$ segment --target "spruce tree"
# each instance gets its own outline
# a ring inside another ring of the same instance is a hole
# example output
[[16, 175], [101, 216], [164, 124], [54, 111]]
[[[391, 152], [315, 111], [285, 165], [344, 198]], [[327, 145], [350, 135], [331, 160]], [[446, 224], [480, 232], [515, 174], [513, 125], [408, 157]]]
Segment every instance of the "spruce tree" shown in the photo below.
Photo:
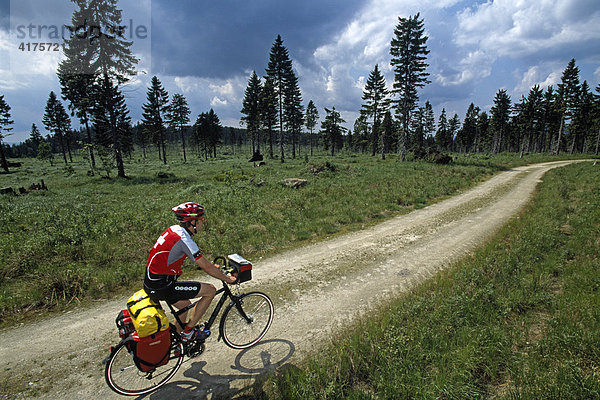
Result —
[[470, 152], [477, 139], [478, 131], [477, 123], [480, 109], [472, 103], [469, 106], [463, 122], [462, 127], [457, 134], [455, 143], [459, 152]]
[[292, 65], [287, 48], [283, 45], [283, 41], [280, 35], [278, 35], [270, 51], [268, 66], [266, 70], [267, 75], [271, 80], [275, 92], [277, 97], [279, 128], [279, 136], [281, 159], [282, 164], [285, 158], [284, 149], [285, 140], [283, 126], [284, 128], [284, 105], [287, 83], [286, 79], [290, 76], [290, 71], [292, 71]]
[[33, 123], [30, 132], [30, 136], [28, 140], [31, 144], [33, 147], [34, 156], [38, 154], [38, 149], [40, 144], [43, 140], [43, 138], [40, 132], [35, 123]]
[[342, 135], [343, 129], [340, 124], [346, 122], [346, 121], [342, 119], [340, 113], [335, 110], [335, 106], [330, 109], [325, 108], [326, 114], [325, 118], [321, 125], [321, 131], [324, 136], [326, 145], [331, 147], [331, 156], [335, 156], [335, 148], [341, 148], [343, 139]]
[[133, 138], [131, 130], [131, 120], [124, 96], [117, 85], [110, 80], [100, 81], [99, 91], [97, 92], [93, 118], [93, 122], [96, 129], [96, 142], [105, 148], [106, 157], [112, 157], [117, 167], [117, 172], [119, 177], [126, 177], [124, 169], [123, 154], [130, 153], [133, 149]]
[[391, 113], [388, 109], [384, 114], [382, 123], [379, 128], [380, 132], [381, 142], [381, 156], [382, 160], [386, 160], [386, 156], [393, 134], [394, 126], [392, 118]]
[[389, 97], [389, 92], [386, 87], [385, 79], [379, 70], [377, 63], [374, 68], [370, 73], [363, 91], [362, 99], [366, 102], [362, 105], [361, 112], [367, 118], [372, 118], [371, 131], [371, 135], [372, 155], [374, 156], [377, 151], [379, 126], [384, 115], [389, 109], [390, 103]]
[[578, 100], [573, 114], [571, 126], [572, 138], [570, 153], [573, 154], [576, 150], [581, 153], [585, 152], [588, 148], [593, 119], [593, 97], [588, 84], [585, 79], [580, 88], [579, 93]]
[[241, 113], [246, 115], [240, 119], [246, 125], [247, 133], [251, 140], [253, 153], [257, 152], [260, 153], [260, 133], [261, 121], [260, 104], [262, 88], [261, 80], [257, 75], [255, 71], [253, 71], [249, 79], [248, 84], [245, 90]]
[[314, 147], [313, 138], [313, 130], [319, 118], [319, 114], [317, 108], [312, 100], [310, 100], [306, 109], [305, 120], [305, 127], [309, 130], [310, 134], [309, 140], [310, 142], [310, 155], [313, 156], [313, 145]]
[[423, 119], [424, 117], [424, 129], [425, 139], [427, 143], [427, 147], [429, 148], [433, 141], [433, 135], [435, 131], [435, 115], [431, 103], [427, 100], [424, 107]]
[[575, 59], [571, 59], [564, 71], [561, 78], [561, 82], [558, 86], [557, 100], [561, 113], [561, 121], [557, 139], [555, 144], [554, 151], [555, 154], [559, 154], [562, 144], [565, 125], [566, 125], [573, 115], [576, 106], [579, 93], [579, 69], [576, 65]]
[[9, 126], [15, 122], [11, 118], [10, 112], [11, 108], [5, 100], [3, 95], [0, 95], [0, 162], [1, 166], [7, 174], [9, 172], [9, 168], [8, 164], [4, 150], [3, 139], [10, 134], [8, 134], [13, 128]]
[[[73, 12], [70, 29], [71, 35], [65, 41], [64, 47], [65, 59], [60, 65], [58, 73], [64, 95], [71, 103], [72, 108], [84, 124], [93, 107], [94, 121], [104, 120], [108, 124], [102, 127], [112, 131], [109, 136], [116, 140], [123, 137], [124, 143], [111, 143], [108, 149], [113, 152], [120, 178], [125, 176], [122, 154], [117, 154], [118, 150], [127, 147], [132, 138], [123, 136], [122, 128], [117, 125], [119, 120], [123, 120], [124, 104], [118, 99], [111, 100], [107, 95], [112, 92], [120, 92], [119, 86], [128, 81], [131, 76], [135, 74], [135, 65], [138, 61], [131, 53], [132, 42], [126, 40], [123, 31], [121, 10], [117, 8], [118, 0], [72, 0], [79, 8]], [[97, 109], [101, 103], [107, 109], [103, 111]], [[105, 117], [99, 117], [98, 113], [105, 113]]]
[[168, 93], [163, 87], [159, 79], [154, 75], [151, 80], [151, 85], [147, 92], [147, 101], [142, 107], [143, 111], [142, 116], [142, 122], [152, 134], [154, 141], [157, 145], [162, 152], [162, 162], [167, 165], [165, 129], [165, 121], [167, 118], [167, 112], [169, 108], [169, 97]]
[[492, 147], [492, 153], [496, 154], [504, 150], [503, 143], [505, 143], [508, 130], [511, 106], [511, 100], [505, 89], [501, 89], [497, 93], [494, 100], [494, 105], [491, 109], [491, 125], [494, 132]]
[[302, 103], [302, 98], [300, 89], [298, 85], [298, 79], [291, 67], [286, 76], [286, 83], [284, 105], [284, 116], [285, 126], [291, 136], [292, 142], [292, 158], [295, 159], [296, 155], [296, 149], [298, 138], [301, 133], [302, 127], [304, 123], [304, 109]]
[[274, 159], [274, 152], [273, 147], [275, 142], [274, 131], [278, 121], [278, 112], [277, 103], [278, 99], [272, 82], [270, 78], [266, 76], [261, 92], [259, 105], [260, 107], [260, 113], [261, 127], [268, 133], [269, 149], [269, 158]]
[[448, 143], [447, 140], [449, 128], [445, 108], [443, 108], [441, 112], [440, 116], [438, 120], [438, 128], [436, 132], [435, 138], [435, 142], [438, 150], [443, 151], [447, 151], [448, 147]]
[[451, 152], [454, 147], [454, 143], [457, 132], [460, 130], [460, 120], [457, 114], [455, 113], [451, 119], [449, 120], [448, 139], [449, 146], [448, 150]]
[[428, 65], [425, 61], [428, 52], [426, 44], [428, 37], [424, 35], [424, 20], [419, 18], [420, 14], [406, 18], [399, 17], [399, 22], [394, 31], [394, 36], [391, 42], [390, 53], [392, 57], [391, 62], [394, 72], [394, 80], [392, 92], [395, 96], [395, 112], [402, 125], [403, 133], [401, 148], [402, 160], [405, 160], [409, 135], [409, 127], [412, 112], [417, 106], [418, 98], [418, 89], [430, 82], [427, 78], [430, 74], [425, 71]]
[[45, 111], [42, 121], [47, 130], [53, 133], [58, 140], [65, 164], [68, 163], [66, 155], [67, 154], [65, 145], [66, 137], [70, 128], [70, 119], [64, 108], [64, 107], [53, 91], [51, 91], [46, 104]]
[[595, 153], [596, 157], [599, 153], [600, 147], [600, 83], [595, 89], [598, 95], [594, 94], [594, 106], [593, 110], [596, 122], [596, 140]]
[[479, 115], [477, 123], [478, 130], [480, 139], [476, 144], [475, 152], [480, 152], [484, 149], [489, 149], [489, 144], [491, 141], [489, 134], [490, 130], [489, 129], [489, 119], [488, 114], [483, 110]]
[[167, 110], [166, 116], [168, 124], [175, 132], [179, 132], [181, 137], [184, 162], [187, 162], [186, 153], [186, 148], [184, 130], [185, 126], [190, 122], [189, 116], [191, 112], [186, 99], [184, 95], [180, 94], [174, 94], [172, 97], [171, 103]]

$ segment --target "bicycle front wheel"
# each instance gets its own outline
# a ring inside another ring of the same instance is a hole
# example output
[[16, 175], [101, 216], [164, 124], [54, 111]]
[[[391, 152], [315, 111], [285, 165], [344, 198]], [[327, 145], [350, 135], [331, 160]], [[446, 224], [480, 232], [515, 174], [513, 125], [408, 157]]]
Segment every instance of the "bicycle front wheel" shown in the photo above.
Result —
[[144, 372], [140, 371], [133, 361], [133, 357], [129, 352], [125, 342], [121, 342], [115, 348], [109, 358], [105, 368], [105, 380], [109, 387], [118, 394], [134, 396], [147, 394], [159, 388], [169, 381], [175, 374], [183, 363], [183, 345], [179, 342], [172, 343], [171, 355], [168, 363], [162, 366], [156, 367], [154, 371], [150, 372]]
[[241, 295], [227, 307], [223, 314], [220, 324], [220, 333], [226, 344], [230, 347], [236, 349], [246, 349], [258, 343], [265, 335], [272, 323], [274, 312], [273, 304], [270, 298], [265, 294], [261, 292], [249, 292]]

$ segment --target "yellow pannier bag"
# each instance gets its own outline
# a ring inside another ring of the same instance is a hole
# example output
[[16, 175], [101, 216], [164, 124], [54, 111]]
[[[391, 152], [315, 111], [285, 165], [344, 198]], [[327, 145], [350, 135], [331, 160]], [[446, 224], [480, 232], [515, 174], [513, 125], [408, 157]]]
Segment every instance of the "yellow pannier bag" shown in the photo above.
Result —
[[165, 330], [169, 328], [169, 322], [166, 314], [160, 304], [150, 299], [146, 292], [142, 289], [137, 292], [128, 299], [127, 306], [131, 318], [139, 337], [141, 338], [149, 336]]

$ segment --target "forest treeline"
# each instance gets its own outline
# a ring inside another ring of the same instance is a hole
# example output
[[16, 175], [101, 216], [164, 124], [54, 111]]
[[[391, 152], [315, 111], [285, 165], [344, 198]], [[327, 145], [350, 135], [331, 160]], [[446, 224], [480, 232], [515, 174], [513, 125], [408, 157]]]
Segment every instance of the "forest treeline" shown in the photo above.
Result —
[[[593, 91], [587, 81], [581, 82], [575, 58], [569, 61], [556, 87], [533, 86], [527, 95], [512, 100], [505, 89], [498, 90], [488, 113], [472, 102], [461, 119], [457, 114], [449, 116], [444, 108], [436, 118], [429, 100], [420, 106], [418, 91], [429, 83], [427, 37], [421, 16], [399, 17], [390, 44], [390, 64], [394, 72], [394, 80], [390, 90], [377, 64], [371, 71], [364, 87], [360, 115], [349, 130], [342, 125], [346, 122], [334, 105], [322, 105], [323, 119], [312, 99], [305, 108], [293, 62], [279, 34], [272, 46], [263, 78], [253, 71], [244, 94], [240, 121], [244, 128], [223, 127], [215, 110], [200, 113], [193, 123], [187, 100], [183, 94], [175, 93], [170, 96], [157, 76], [153, 76], [142, 111], [143, 120], [133, 126], [121, 88], [135, 73], [136, 58], [130, 53], [132, 43], [115, 34], [108, 41], [106, 31], [121, 25], [121, 14], [115, 1], [79, 1], [72, 17], [71, 35], [64, 44], [65, 59], [59, 64], [57, 75], [60, 82], [62, 100], [53, 91], [49, 94], [42, 121], [49, 134], [44, 137], [36, 125], [32, 124], [30, 137], [22, 143], [10, 146], [1, 142], [11, 129], [10, 105], [0, 95], [0, 152], [2, 169], [9, 173], [7, 158], [36, 157], [53, 162], [57, 153], [65, 164], [72, 162], [73, 149], [83, 150], [89, 160], [91, 173], [100, 168], [108, 173], [115, 167], [119, 176], [125, 177], [124, 159], [139, 151], [144, 158], [152, 148], [165, 165], [171, 157], [179, 157], [186, 161], [190, 151], [206, 159], [217, 156], [217, 150], [224, 145], [250, 145], [253, 151], [284, 162], [287, 151], [294, 159], [302, 145], [311, 153], [317, 145], [334, 155], [336, 151], [367, 152], [385, 158], [386, 154], [398, 153], [403, 161], [410, 151], [417, 160], [441, 152], [531, 153], [598, 153], [600, 145], [600, 84]], [[181, 150], [174, 155], [168, 155], [166, 143], [176, 143]], [[80, 123], [78, 130], [71, 127], [71, 117], [76, 117]], [[103, 28], [80, 33], [86, 26]], [[62, 102], [67, 101], [69, 114]]]

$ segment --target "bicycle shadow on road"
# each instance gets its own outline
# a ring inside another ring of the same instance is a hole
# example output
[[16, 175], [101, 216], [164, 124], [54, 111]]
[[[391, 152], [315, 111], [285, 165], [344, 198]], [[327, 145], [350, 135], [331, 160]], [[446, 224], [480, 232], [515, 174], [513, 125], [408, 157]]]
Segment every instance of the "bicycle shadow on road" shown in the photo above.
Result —
[[280, 339], [270, 339], [262, 342], [249, 349], [241, 351], [235, 358], [234, 363], [229, 367], [235, 372], [231, 374], [212, 375], [205, 370], [208, 362], [201, 360], [202, 354], [196, 359], [190, 359], [182, 366], [183, 376], [189, 379], [170, 382], [156, 392], [147, 397], [151, 399], [179, 398], [194, 399], [204, 399], [209, 397], [213, 399], [228, 398], [252, 398], [248, 389], [256, 380], [271, 374], [290, 359], [295, 351], [295, 346], [291, 341]]

